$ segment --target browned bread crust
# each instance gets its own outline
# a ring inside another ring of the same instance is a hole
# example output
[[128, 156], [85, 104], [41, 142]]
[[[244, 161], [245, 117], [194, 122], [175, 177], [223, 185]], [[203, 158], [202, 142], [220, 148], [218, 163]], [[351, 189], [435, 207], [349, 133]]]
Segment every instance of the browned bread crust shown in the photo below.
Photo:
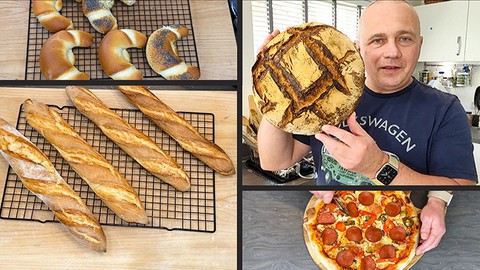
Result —
[[177, 162], [165, 152], [151, 139], [143, 133], [133, 127], [118, 115], [111, 110], [89, 90], [83, 87], [67, 86], [66, 91], [69, 98], [80, 112], [91, 120], [101, 129], [103, 133], [113, 141], [123, 150], [134, 159], [149, 172], [181, 191], [185, 191], [190, 189], [190, 179]]
[[71, 166], [87, 183], [100, 198], [113, 212], [126, 221], [139, 223], [148, 224], [149, 220], [142, 204], [136, 192], [119, 171], [115, 168], [99, 153], [75, 132], [75, 130], [62, 118], [60, 114], [42, 103], [26, 100], [23, 104], [26, 114], [27, 122], [53, 145]]
[[94, 29], [99, 32], [103, 34], [107, 33], [109, 31], [118, 27], [116, 18], [113, 15], [110, 10], [110, 6], [106, 5], [104, 0], [82, 0], [82, 9], [84, 14], [87, 18]]
[[55, 33], [61, 30], [69, 29], [73, 29], [73, 24], [71, 20], [63, 16], [59, 12], [61, 11], [63, 4], [62, 0], [34, 0], [33, 3], [33, 13], [40, 23], [43, 26], [50, 31]]
[[32, 192], [46, 204], [74, 238], [84, 245], [96, 251], [106, 251], [106, 238], [101, 226], [82, 200], [68, 184], [64, 181], [48, 158], [32, 143], [13, 127], [4, 120], [0, 118], [0, 152], [5, 158], [15, 172], [19, 177], [26, 188]]
[[93, 43], [93, 37], [87, 32], [79, 30], [62, 30], [49, 37], [42, 46], [39, 57], [39, 62], [42, 73], [47, 80], [89, 80], [89, 74], [81, 72], [74, 66], [75, 61], [75, 57], [72, 51], [72, 48], [77, 47], [90, 47]]
[[129, 29], [124, 29], [120, 30], [112, 30], [106, 34], [100, 43], [99, 50], [99, 60], [103, 70], [108, 76], [116, 80], [141, 80], [143, 77], [141, 71], [135, 68], [133, 64], [130, 63], [130, 57], [127, 51], [128, 48], [144, 48], [146, 44], [147, 38], [145, 35], [137, 31]]
[[188, 35], [188, 30], [186, 27], [178, 25], [173, 25], [158, 29], [149, 36], [146, 47], [146, 54], [147, 60], [151, 68], [167, 80], [197, 80], [200, 76], [200, 70], [196, 67], [187, 64], [179, 57], [177, 48], [174, 44], [177, 40]]
[[258, 55], [252, 70], [254, 95], [258, 108], [269, 122], [286, 132], [310, 135], [320, 131], [322, 126], [326, 124], [337, 125], [346, 119], [355, 109], [363, 92], [364, 82], [364, 66], [362, 58], [356, 49], [353, 42], [346, 36], [331, 26], [318, 23], [309, 23], [292, 27], [281, 33], [271, 40]]
[[204, 138], [192, 125], [158, 98], [145, 87], [137, 86], [118, 86], [119, 90], [135, 105], [159, 127], [177, 141], [181, 147], [191, 153], [207, 165], [222, 175], [231, 175], [235, 174], [235, 168], [233, 163], [225, 152], [217, 145]]

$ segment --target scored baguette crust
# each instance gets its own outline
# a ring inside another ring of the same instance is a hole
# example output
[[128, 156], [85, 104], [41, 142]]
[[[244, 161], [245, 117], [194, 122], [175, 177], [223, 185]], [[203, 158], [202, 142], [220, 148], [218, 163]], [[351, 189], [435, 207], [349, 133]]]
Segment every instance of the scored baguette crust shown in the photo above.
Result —
[[39, 61], [41, 70], [46, 79], [51, 80], [89, 80], [89, 74], [81, 72], [74, 66], [75, 57], [72, 51], [73, 47], [90, 47], [93, 43], [93, 38], [89, 33], [79, 30], [62, 30], [49, 37], [42, 46], [39, 57]]
[[40, 24], [50, 31], [55, 32], [62, 30], [69, 29], [73, 29], [73, 24], [71, 20], [61, 15], [59, 12], [62, 8], [63, 4], [62, 0], [34, 0], [32, 8], [34, 14], [38, 20]]
[[66, 89], [68, 97], [79, 111], [97, 125], [101, 129], [103, 133], [118, 145], [123, 150], [140, 164], [145, 169], [157, 177], [181, 191], [185, 191], [190, 189], [190, 179], [177, 162], [165, 152], [151, 139], [143, 133], [132, 126], [109, 108], [89, 90], [83, 87], [69, 86]]
[[99, 51], [99, 59], [101, 67], [108, 76], [116, 80], [139, 80], [143, 79], [142, 72], [136, 68], [130, 61], [130, 57], [127, 48], [144, 48], [146, 44], [147, 38], [144, 34], [138, 31], [130, 29], [120, 29], [122, 30], [115, 29], [108, 32], [100, 42]]
[[178, 55], [178, 50], [174, 43], [179, 39], [188, 35], [188, 30], [186, 27], [179, 25], [173, 25], [169, 26], [163, 27], [153, 32], [148, 38], [146, 48], [146, 54], [147, 60], [151, 68], [167, 80], [197, 80], [200, 76], [200, 72], [199, 68], [186, 64]]
[[323, 125], [338, 125], [350, 116], [359, 102], [363, 92], [365, 74], [363, 61], [353, 42], [345, 35], [331, 26], [312, 22], [289, 28], [272, 39], [257, 56], [256, 61], [252, 68], [253, 90], [256, 103], [266, 120], [275, 126], [289, 133], [311, 135], [320, 131]]
[[231, 175], [235, 174], [235, 168], [233, 163], [223, 149], [205, 138], [187, 121], [147, 89], [140, 86], [118, 86], [119, 90], [135, 105], [159, 127], [177, 141], [181, 147], [191, 153], [207, 165], [222, 175]]
[[139, 198], [137, 193], [119, 171], [115, 168], [99, 153], [83, 139], [79, 136], [73, 128], [62, 118], [60, 114], [42, 103], [34, 102], [30, 100], [26, 100], [23, 104], [26, 115], [27, 122], [53, 145], [59, 152], [62, 156], [112, 211], [127, 222], [133, 222], [145, 224], [149, 224], [149, 219]]
[[54, 166], [48, 158], [39, 149], [12, 126], [2, 119], [0, 119], [0, 151], [17, 175], [18, 175], [25, 187], [33, 193], [47, 205], [72, 236], [85, 246], [97, 251], [106, 251], [106, 238], [103, 230], [95, 217], [82, 200], [68, 184], [64, 180], [56, 170]]

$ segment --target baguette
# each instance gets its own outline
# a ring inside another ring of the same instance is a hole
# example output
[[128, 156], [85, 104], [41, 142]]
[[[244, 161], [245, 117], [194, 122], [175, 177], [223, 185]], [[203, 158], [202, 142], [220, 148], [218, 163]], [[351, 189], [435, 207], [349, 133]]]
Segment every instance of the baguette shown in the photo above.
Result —
[[103, 133], [118, 145], [123, 150], [140, 164], [145, 169], [157, 177], [181, 191], [186, 191], [190, 189], [190, 179], [177, 162], [159, 147], [156, 143], [143, 133], [133, 127], [118, 115], [112, 111], [97, 98], [92, 92], [85, 88], [73, 86], [67, 86], [66, 91], [69, 98], [78, 110], [92, 121], [101, 129]]
[[182, 148], [191, 153], [200, 160], [220, 174], [225, 175], [231, 175], [235, 174], [235, 168], [231, 160], [222, 148], [206, 139], [187, 121], [147, 89], [140, 86], [118, 86], [119, 90], [136, 106], [156, 124], [160, 128], [168, 134], [178, 142]]
[[111, 210], [125, 221], [148, 224], [149, 220], [142, 204], [136, 192], [119, 171], [115, 168], [99, 153], [75, 132], [75, 130], [62, 118], [60, 114], [44, 104], [26, 100], [23, 104], [26, 115], [27, 122], [44, 137], [49, 142], [54, 146], [80, 177], [82, 177], [92, 189]]
[[58, 219], [65, 227], [70, 234], [82, 244], [96, 251], [106, 251], [106, 238], [103, 230], [97, 220], [82, 200], [68, 184], [64, 181], [48, 158], [32, 143], [17, 130], [0, 117], [0, 152], [5, 158], [27, 189], [29, 190], [45, 203], [53, 212]]

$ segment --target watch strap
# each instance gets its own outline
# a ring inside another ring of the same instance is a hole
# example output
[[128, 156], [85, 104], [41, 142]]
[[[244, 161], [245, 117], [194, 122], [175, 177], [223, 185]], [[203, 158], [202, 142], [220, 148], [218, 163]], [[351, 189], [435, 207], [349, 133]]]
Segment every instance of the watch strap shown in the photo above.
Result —
[[427, 196], [430, 197], [434, 197], [439, 199], [445, 202], [446, 203], [446, 207], [449, 206], [450, 203], [453, 197], [454, 196], [450, 193], [446, 191], [440, 191], [434, 190], [436, 191], [429, 191]]

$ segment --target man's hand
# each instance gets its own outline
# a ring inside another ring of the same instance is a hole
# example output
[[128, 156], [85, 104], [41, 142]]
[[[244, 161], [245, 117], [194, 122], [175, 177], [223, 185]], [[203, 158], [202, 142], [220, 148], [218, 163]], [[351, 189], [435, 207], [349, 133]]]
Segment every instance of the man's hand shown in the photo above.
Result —
[[324, 133], [318, 133], [314, 136], [323, 143], [328, 151], [337, 162], [343, 167], [348, 170], [362, 174], [372, 179], [380, 168], [388, 159], [388, 155], [381, 150], [376, 144], [372, 137], [362, 128], [356, 120], [356, 115], [354, 111], [347, 120], [348, 125], [351, 133], [347, 131], [331, 125], [325, 125], [321, 128]]
[[430, 197], [426, 205], [422, 210], [420, 215], [420, 219], [422, 223], [420, 231], [420, 239], [421, 245], [418, 246], [416, 250], [416, 255], [421, 254], [434, 248], [437, 247], [446, 231], [445, 218], [445, 202], [437, 198]]
[[331, 202], [335, 191], [310, 191], [313, 195], [319, 199], [321, 199], [327, 204]]
[[257, 50], [257, 54], [261, 51], [262, 51], [266, 44], [271, 41], [274, 37], [278, 35], [281, 32], [277, 29], [275, 29], [272, 33], [267, 36], [260, 47]]

